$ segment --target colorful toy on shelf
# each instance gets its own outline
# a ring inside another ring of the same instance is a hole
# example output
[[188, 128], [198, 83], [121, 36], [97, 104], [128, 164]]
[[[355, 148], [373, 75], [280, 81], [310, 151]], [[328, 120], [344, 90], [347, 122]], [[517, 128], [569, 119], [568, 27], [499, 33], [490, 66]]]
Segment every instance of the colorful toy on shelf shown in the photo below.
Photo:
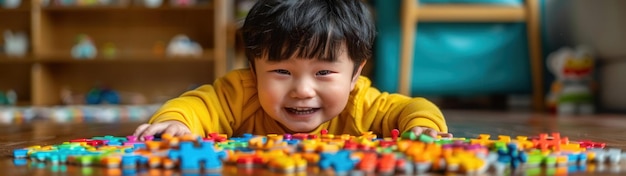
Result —
[[558, 50], [548, 56], [547, 61], [547, 68], [554, 74], [555, 79], [551, 86], [551, 90], [547, 97], [547, 102], [548, 108], [560, 115], [589, 114], [594, 113], [594, 82], [593, 77], [594, 63], [594, 59], [590, 49], [583, 46], [578, 46], [575, 50], [567, 47]]
[[4, 33], [4, 52], [5, 50], [7, 56], [12, 57], [24, 57], [27, 52], [28, 44], [28, 39], [25, 33], [23, 32], [15, 32], [15, 33], [9, 30], [5, 30]]
[[6, 94], [1, 91], [0, 92], [0, 106], [3, 105], [12, 105], [12, 106], [16, 105], [17, 101], [17, 93], [13, 90], [11, 89], [6, 92]]
[[188, 36], [181, 34], [179, 34], [172, 38], [172, 39], [168, 45], [166, 51], [166, 55], [170, 57], [201, 57], [203, 50], [202, 52], [202, 47], [196, 42], [192, 41]]
[[150, 8], [157, 8], [161, 6], [163, 1], [164, 0], [143, 0], [143, 3], [145, 7]]
[[78, 59], [91, 59], [95, 58], [97, 54], [97, 50], [93, 42], [90, 37], [84, 34], [81, 34], [77, 36], [77, 41], [76, 45], [74, 45], [71, 51], [71, 54], [73, 58]]
[[108, 58], [115, 58], [117, 55], [117, 49], [114, 43], [108, 42], [102, 46], [102, 53], [103, 57]]
[[2, 0], [4, 1], [0, 1], [0, 3], [4, 8], [11, 9], [18, 8], [20, 6], [21, 2], [21, 0]]
[[171, 5], [171, 6], [178, 7], [187, 7], [196, 5], [196, 0], [172, 0], [170, 1]]
[[96, 88], [98, 87], [91, 89], [87, 94], [85, 98], [86, 98], [86, 103], [89, 104], [100, 104], [104, 103], [109, 104], [120, 104], [120, 98], [119, 93], [111, 89], [101, 88]]

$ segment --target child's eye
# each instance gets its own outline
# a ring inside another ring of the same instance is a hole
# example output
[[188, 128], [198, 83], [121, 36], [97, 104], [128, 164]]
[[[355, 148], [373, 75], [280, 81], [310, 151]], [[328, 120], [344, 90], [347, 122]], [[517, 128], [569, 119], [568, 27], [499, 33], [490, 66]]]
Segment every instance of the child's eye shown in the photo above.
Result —
[[274, 72], [280, 74], [285, 74], [289, 75], [291, 73], [289, 71], [281, 69], [276, 69], [278, 70], [271, 70]]
[[319, 76], [327, 75], [331, 73], [333, 73], [329, 70], [320, 70], [322, 71], [318, 71], [316, 75], [321, 75]]

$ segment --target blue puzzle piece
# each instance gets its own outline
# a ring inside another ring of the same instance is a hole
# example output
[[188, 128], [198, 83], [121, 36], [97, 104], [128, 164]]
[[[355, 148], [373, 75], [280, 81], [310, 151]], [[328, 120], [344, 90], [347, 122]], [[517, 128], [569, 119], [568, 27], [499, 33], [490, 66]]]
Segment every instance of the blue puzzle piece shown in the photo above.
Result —
[[358, 161], [359, 160], [352, 159], [351, 156], [351, 152], [348, 150], [341, 150], [335, 153], [321, 153], [320, 156], [320, 160], [318, 164], [321, 170], [322, 169], [326, 169], [330, 167], [332, 167], [333, 168], [335, 172], [339, 174], [348, 172], [353, 169]]
[[201, 141], [199, 147], [194, 146], [194, 142], [180, 142], [178, 150], [169, 150], [168, 157], [173, 160], [180, 160], [180, 168], [183, 170], [198, 170], [201, 168], [200, 163], [204, 163], [204, 170], [218, 170], [222, 168], [222, 161], [227, 155], [225, 151], [215, 151], [214, 143], [212, 142]]
[[128, 141], [127, 138], [123, 137], [117, 137], [109, 135], [105, 135], [107, 136], [99, 137], [94, 137], [90, 139], [99, 140], [103, 140], [107, 141], [106, 144], [110, 146], [121, 146], [123, 143]]
[[27, 157], [28, 151], [28, 149], [15, 149], [13, 152], [14, 159], [15, 158], [23, 158]]
[[144, 165], [148, 163], [148, 158], [144, 157], [146, 156], [131, 154], [126, 154], [122, 156], [121, 164], [123, 168], [134, 168], [138, 166], [136, 165]]
[[518, 150], [517, 144], [513, 143], [509, 143], [506, 148], [503, 148], [498, 150], [498, 157], [497, 161], [503, 163], [509, 163], [511, 167], [511, 168], [515, 169], [515, 168], [519, 167], [520, 164], [525, 163], [528, 161], [528, 156], [526, 152]]

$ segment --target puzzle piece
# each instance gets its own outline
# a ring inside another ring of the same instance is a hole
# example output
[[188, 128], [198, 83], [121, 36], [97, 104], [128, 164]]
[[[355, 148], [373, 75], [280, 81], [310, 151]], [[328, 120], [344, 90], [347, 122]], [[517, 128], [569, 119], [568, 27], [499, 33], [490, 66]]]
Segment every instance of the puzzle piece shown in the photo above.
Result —
[[180, 160], [180, 168], [183, 170], [198, 170], [201, 168], [200, 163], [204, 163], [203, 169], [207, 170], [221, 170], [222, 166], [222, 160], [227, 156], [226, 152], [222, 151], [216, 151], [214, 147], [214, 143], [205, 141], [201, 142], [199, 147], [194, 146], [193, 142], [184, 141], [186, 142], [180, 142], [178, 150], [173, 149], [168, 152], [168, 157], [173, 160]]
[[335, 173], [340, 174], [346, 173], [353, 169], [358, 161], [358, 159], [353, 159], [351, 156], [351, 152], [347, 150], [340, 150], [335, 153], [328, 152], [322, 153], [320, 155], [320, 160], [318, 164], [321, 170], [322, 169], [328, 169], [332, 167], [335, 172]]
[[509, 163], [512, 169], [513, 168], [518, 168], [520, 164], [526, 163], [528, 160], [528, 156], [525, 151], [522, 151], [518, 150], [518, 148], [517, 144], [511, 143], [509, 145], [508, 143], [506, 150], [502, 149], [498, 150], [499, 157], [497, 158], [498, 162], [505, 163]]

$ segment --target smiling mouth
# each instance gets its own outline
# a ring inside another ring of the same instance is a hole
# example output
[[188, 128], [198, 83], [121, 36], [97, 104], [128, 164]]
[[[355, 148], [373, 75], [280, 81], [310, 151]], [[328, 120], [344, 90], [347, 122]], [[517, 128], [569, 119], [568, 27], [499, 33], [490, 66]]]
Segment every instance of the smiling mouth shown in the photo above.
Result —
[[292, 113], [298, 115], [305, 115], [314, 113], [320, 109], [321, 108], [292, 108], [288, 107], [284, 109], [290, 113]]

